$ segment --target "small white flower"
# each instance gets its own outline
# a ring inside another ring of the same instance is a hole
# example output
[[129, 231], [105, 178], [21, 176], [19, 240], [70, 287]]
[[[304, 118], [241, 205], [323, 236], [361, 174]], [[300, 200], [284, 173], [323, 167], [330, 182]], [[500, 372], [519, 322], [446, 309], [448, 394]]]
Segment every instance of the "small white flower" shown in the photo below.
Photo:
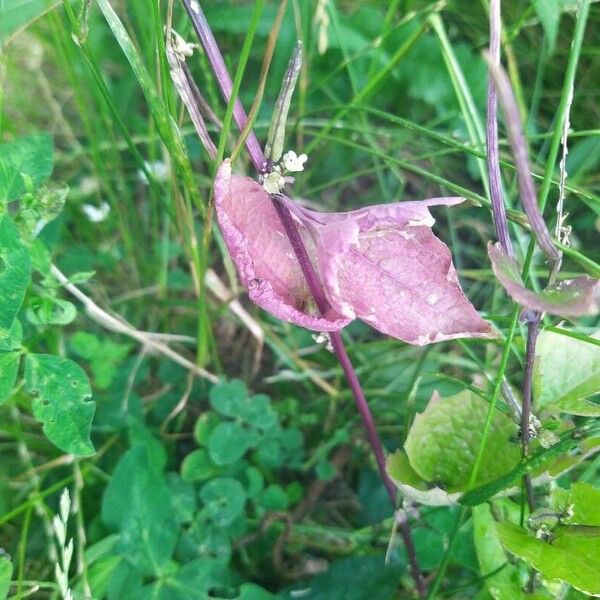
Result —
[[286, 182], [285, 178], [282, 174], [280, 169], [276, 166], [273, 171], [272, 171], [262, 178], [262, 185], [265, 190], [270, 194], [279, 194], [284, 187]]
[[82, 209], [89, 221], [95, 223], [104, 221], [107, 217], [110, 211], [110, 207], [107, 202], [103, 202], [99, 207], [89, 204], [83, 204]]
[[294, 151], [290, 150], [283, 156], [282, 160], [283, 166], [286, 171], [293, 172], [299, 172], [304, 170], [304, 164], [307, 160], [307, 154], [302, 154], [298, 156]]

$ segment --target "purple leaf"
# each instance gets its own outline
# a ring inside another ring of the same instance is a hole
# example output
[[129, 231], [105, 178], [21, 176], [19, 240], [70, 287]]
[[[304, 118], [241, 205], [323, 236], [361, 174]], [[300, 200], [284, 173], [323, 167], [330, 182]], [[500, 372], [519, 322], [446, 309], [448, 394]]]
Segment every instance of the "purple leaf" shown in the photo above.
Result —
[[565, 317], [575, 317], [598, 314], [600, 307], [600, 282], [587, 276], [583, 276], [571, 279], [566, 279], [552, 284], [539, 293], [526, 288], [523, 283], [519, 269], [515, 260], [508, 256], [499, 244], [489, 242], [488, 251], [494, 273], [511, 298], [524, 307], [531, 309]]
[[[247, 290], [252, 301], [276, 317], [315, 331], [337, 331], [349, 323], [351, 319], [345, 318], [331, 310], [323, 316], [319, 315], [301, 269], [269, 195], [257, 182], [248, 177], [232, 176], [230, 163], [227, 159], [219, 168], [215, 181], [215, 195], [216, 213], [223, 236], [231, 256], [236, 266], [242, 283]], [[300, 226], [299, 231], [309, 254], [313, 260], [316, 252], [315, 245], [305, 229]]]
[[461, 289], [448, 247], [430, 231], [434, 221], [429, 211], [429, 206], [458, 204], [464, 199], [453, 197], [372, 206], [345, 213], [320, 213], [302, 208], [288, 199], [284, 199], [285, 204], [310, 230], [317, 246], [318, 266], [328, 299], [335, 310], [350, 319], [358, 317], [380, 331], [411, 344], [422, 345], [460, 337], [496, 337], [490, 325], [480, 317]]

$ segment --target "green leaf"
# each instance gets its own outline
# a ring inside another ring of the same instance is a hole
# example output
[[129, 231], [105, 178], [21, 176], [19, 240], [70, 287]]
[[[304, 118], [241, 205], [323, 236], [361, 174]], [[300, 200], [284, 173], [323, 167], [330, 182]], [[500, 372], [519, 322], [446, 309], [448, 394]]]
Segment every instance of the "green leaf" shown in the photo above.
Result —
[[5, 600], [7, 597], [10, 590], [13, 567], [12, 563], [7, 556], [0, 556], [0, 600]]
[[26, 359], [25, 374], [26, 388], [32, 394], [38, 395], [33, 400], [33, 412], [35, 417], [42, 422], [44, 432], [50, 441], [62, 450], [68, 453], [85, 456], [93, 454], [95, 451], [90, 439], [90, 431], [95, 409], [95, 402], [85, 400], [92, 395], [88, 379], [84, 371], [72, 360], [62, 357], [44, 354], [28, 354]]
[[0, 352], [0, 405], [4, 403], [9, 397], [14, 387], [18, 373], [21, 351], [16, 351], [14, 352]]
[[[489, 406], [483, 399], [468, 389], [450, 397], [442, 398], [435, 392], [424, 412], [416, 416], [409, 432], [404, 446], [411, 466], [422, 479], [443, 487], [450, 492], [462, 491], [466, 489], [470, 475], [480, 444]], [[517, 445], [510, 442], [511, 437], [516, 436], [516, 425], [502, 413], [495, 412], [476, 482], [482, 484], [510, 471], [519, 461], [520, 451]]]
[[192, 521], [197, 508], [197, 499], [195, 489], [190, 483], [185, 481], [177, 473], [171, 472], [166, 474], [166, 480], [170, 493], [174, 519], [179, 523], [186, 523]]
[[[331, 564], [327, 571], [310, 580], [310, 585], [302, 596], [304, 600], [391, 600], [398, 585], [399, 578], [404, 570], [398, 565], [386, 565], [383, 556], [360, 556], [337, 561]], [[282, 597], [289, 600], [297, 596], [289, 593]]]
[[547, 448], [540, 448], [527, 459], [520, 462], [509, 472], [498, 478], [465, 493], [460, 499], [460, 503], [467, 506], [475, 506], [486, 501], [513, 484], [525, 474], [541, 474], [549, 468], [555, 468], [557, 459], [561, 457], [563, 453], [568, 452], [575, 448], [581, 448], [581, 440], [586, 436], [593, 437], [600, 434], [600, 424], [595, 420], [591, 420], [581, 426], [574, 428], [565, 432], [556, 443]]
[[60, 4], [59, 0], [10, 0], [10, 2], [4, 2], [0, 3], [0, 46], [4, 45], [12, 35], [20, 30], [52, 8]]
[[551, 55], [554, 53], [555, 49], [561, 12], [561, 8], [560, 3], [555, 0], [536, 0], [534, 4], [536, 13], [541, 23], [545, 33], [548, 50], [548, 54]]
[[18, 319], [14, 319], [10, 328], [6, 329], [0, 328], [0, 351], [7, 351], [16, 350], [21, 347], [22, 339], [22, 325]]
[[225, 416], [235, 418], [247, 424], [265, 431], [271, 429], [277, 422], [277, 415], [271, 406], [269, 397], [264, 394], [260, 394], [250, 397], [244, 383], [239, 380], [232, 380], [217, 385], [212, 388], [209, 396], [211, 404], [216, 411]]
[[90, 333], [81, 331], [76, 333], [72, 336], [70, 341], [73, 349], [77, 354], [90, 361], [90, 367], [92, 372], [94, 384], [98, 389], [107, 389], [111, 385], [120, 365], [131, 350], [131, 345], [117, 343], [109, 339], [102, 339]]
[[536, 404], [540, 409], [557, 411], [586, 416], [600, 416], [600, 405], [584, 399], [600, 392], [600, 346], [577, 339], [548, 331], [542, 331], [539, 336], [536, 347], [536, 359], [534, 371], [534, 391]]
[[213, 587], [226, 585], [230, 575], [226, 564], [214, 559], [206, 558], [200, 558], [192, 561], [180, 568], [173, 574], [141, 589], [140, 597], [155, 600], [190, 600], [209, 599], [209, 593]]
[[238, 416], [238, 407], [248, 398], [248, 391], [243, 381], [235, 379], [230, 381], [222, 382], [216, 385], [210, 390], [209, 397], [211, 405], [216, 411], [225, 416], [235, 417]]
[[247, 451], [257, 443], [258, 437], [256, 433], [245, 428], [240, 424], [236, 422], [225, 422], [217, 425], [212, 431], [208, 439], [208, 448], [211, 459], [218, 465], [225, 465], [234, 463], [240, 459]]
[[148, 574], [158, 574], [159, 568], [170, 561], [177, 541], [178, 529], [174, 519], [170, 493], [162, 470], [153, 459], [153, 455], [144, 444], [136, 444], [123, 455], [114, 471], [104, 494], [102, 505], [102, 518], [107, 525], [120, 532], [118, 549], [126, 554], [129, 561]]
[[316, 465], [315, 471], [319, 479], [326, 481], [328, 481], [334, 478], [337, 472], [335, 466], [329, 461], [325, 458], [322, 458]]
[[29, 282], [31, 268], [29, 254], [26, 247], [21, 241], [17, 229], [7, 214], [0, 217], [0, 329], [10, 329], [15, 318], [23, 302]]
[[202, 448], [193, 451], [184, 458], [181, 468], [181, 474], [184, 481], [189, 482], [203, 481], [215, 476], [219, 470], [211, 460], [206, 450]]
[[398, 450], [389, 456], [386, 462], [386, 471], [392, 480], [403, 494], [410, 500], [417, 503], [432, 506], [449, 506], [457, 502], [460, 495], [459, 493], [451, 494], [437, 486], [429, 486], [415, 471], [411, 466], [407, 456], [402, 450]]
[[205, 506], [209, 518], [217, 525], [221, 527], [227, 527], [243, 512], [246, 499], [246, 494], [241, 484], [236, 479], [223, 477], [215, 479], [205, 484], [200, 491], [199, 495]]
[[279, 484], [272, 484], [257, 495], [256, 502], [259, 506], [268, 511], [283, 511], [287, 509], [289, 505], [289, 499], [284, 489]]
[[509, 523], [499, 523], [496, 525], [499, 538], [506, 549], [523, 560], [551, 580], [564, 581], [582, 592], [595, 595], [600, 594], [600, 577], [598, 577], [598, 566], [600, 562], [600, 528], [587, 528], [583, 531], [571, 526], [559, 526], [553, 530], [551, 541], [537, 539], [525, 529]]
[[211, 432], [221, 420], [218, 415], [211, 411], [207, 411], [200, 415], [195, 423], [194, 432], [194, 438], [199, 445], [206, 445], [208, 441], [208, 438]]
[[75, 318], [77, 313], [75, 305], [69, 301], [49, 296], [31, 298], [25, 314], [29, 322], [34, 325], [41, 327], [52, 325], [66, 325], [72, 322]]
[[29, 177], [35, 189], [50, 177], [53, 167], [53, 141], [51, 136], [46, 134], [39, 134], [19, 138], [12, 142], [0, 145], [0, 206], [8, 201], [17, 199], [27, 191], [24, 176]]
[[574, 524], [594, 526], [600, 527], [600, 490], [588, 483], [582, 482], [572, 483], [571, 489], [567, 490], [557, 488], [552, 491], [550, 506], [560, 513], [565, 513], [562, 522], [565, 524]]
[[474, 524], [474, 538], [477, 556], [482, 574], [495, 573], [485, 579], [485, 584], [491, 596], [496, 600], [519, 600], [525, 598], [523, 591], [523, 584], [518, 569], [508, 562], [508, 558], [498, 538], [496, 530], [496, 522], [493, 517], [488, 504], [483, 504], [473, 508], [472, 512]]

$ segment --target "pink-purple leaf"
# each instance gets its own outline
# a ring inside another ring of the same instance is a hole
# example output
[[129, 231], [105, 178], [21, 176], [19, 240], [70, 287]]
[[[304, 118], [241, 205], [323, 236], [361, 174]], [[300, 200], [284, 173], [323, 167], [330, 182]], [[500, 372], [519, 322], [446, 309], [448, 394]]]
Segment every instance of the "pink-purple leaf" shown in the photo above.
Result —
[[[231, 256], [237, 268], [241, 282], [248, 291], [251, 300], [276, 317], [315, 331], [336, 331], [348, 324], [351, 320], [331, 311], [321, 317], [318, 313], [304, 276], [269, 195], [257, 182], [250, 178], [232, 175], [230, 162], [226, 160], [219, 168], [215, 181], [215, 195], [216, 213], [223, 236]], [[300, 228], [300, 233], [310, 255], [315, 256], [315, 246], [306, 230]]]
[[550, 285], [541, 292], [536, 292], [527, 288], [523, 283], [517, 263], [505, 253], [500, 244], [489, 242], [488, 251], [494, 273], [511, 298], [521, 305], [527, 308], [564, 317], [577, 317], [597, 314], [600, 309], [600, 282], [587, 276], [583, 276], [559, 281]]
[[345, 213], [325, 214], [301, 209], [305, 215], [305, 223], [313, 233], [317, 246], [318, 265], [329, 301], [338, 312], [350, 318], [358, 317], [379, 331], [414, 345], [422, 345], [462, 337], [495, 337], [489, 324], [480, 317], [461, 289], [448, 247], [436, 237], [431, 230], [434, 220], [429, 211], [429, 206], [458, 204], [465, 199], [452, 197], [372, 206]]
[[411, 344], [422, 345], [460, 337], [495, 337], [493, 330], [479, 315], [461, 290], [448, 247], [433, 235], [431, 228], [434, 222], [428, 207], [436, 205], [452, 205], [462, 202], [462, 198], [434, 198], [429, 200], [378, 205], [343, 213], [322, 213], [306, 209], [284, 196], [276, 197], [290, 212], [331, 307], [325, 315], [318, 316], [311, 293], [269, 194], [252, 179], [232, 175], [229, 161], [225, 161], [219, 169], [215, 183], [216, 211], [223, 235], [242, 282], [254, 302], [278, 318], [318, 331], [337, 331], [355, 318], [360, 318], [382, 332]]

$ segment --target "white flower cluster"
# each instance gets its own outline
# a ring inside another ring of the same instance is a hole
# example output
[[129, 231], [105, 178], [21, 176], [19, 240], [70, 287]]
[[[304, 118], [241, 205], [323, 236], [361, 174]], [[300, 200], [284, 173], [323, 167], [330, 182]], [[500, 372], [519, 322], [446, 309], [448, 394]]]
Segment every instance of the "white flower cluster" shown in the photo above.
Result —
[[264, 189], [270, 194], [277, 194], [282, 191], [286, 183], [293, 183], [293, 177], [285, 176], [286, 172], [292, 173], [295, 172], [300, 172], [304, 170], [304, 164], [308, 159], [306, 154], [297, 155], [294, 151], [291, 150], [284, 154], [280, 163], [274, 166], [268, 174], [261, 176], [261, 182]]

